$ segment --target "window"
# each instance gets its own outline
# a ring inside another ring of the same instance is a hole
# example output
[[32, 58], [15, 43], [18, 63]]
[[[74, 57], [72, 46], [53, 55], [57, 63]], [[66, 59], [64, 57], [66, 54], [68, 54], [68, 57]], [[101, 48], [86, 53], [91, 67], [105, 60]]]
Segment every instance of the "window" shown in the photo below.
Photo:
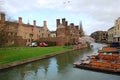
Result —
[[14, 36], [17, 36], [17, 34], [16, 32]]
[[30, 43], [30, 38], [29, 41]]
[[120, 38], [118, 38], [118, 41], [120, 41]]
[[32, 27], [32, 33], [34, 31]]

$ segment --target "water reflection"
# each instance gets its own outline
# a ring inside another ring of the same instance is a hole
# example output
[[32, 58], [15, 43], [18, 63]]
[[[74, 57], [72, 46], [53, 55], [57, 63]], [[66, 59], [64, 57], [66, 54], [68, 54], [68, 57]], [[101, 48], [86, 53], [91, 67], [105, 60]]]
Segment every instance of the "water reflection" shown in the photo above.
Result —
[[23, 65], [8, 69], [4, 70], [1, 70], [0, 73], [0, 80], [108, 80], [106, 79], [113, 80], [119, 80], [120, 76], [118, 75], [107, 74], [99, 72], [95, 72], [81, 69], [75, 68], [73, 67], [73, 63], [77, 61], [81, 61], [79, 60], [83, 57], [85, 57], [96, 52], [97, 52], [98, 49], [102, 46], [104, 45], [100, 45], [96, 44], [93, 49], [86, 49], [74, 51], [69, 52], [64, 54], [58, 55], [58, 56], [47, 59], [45, 59], [30, 63]]

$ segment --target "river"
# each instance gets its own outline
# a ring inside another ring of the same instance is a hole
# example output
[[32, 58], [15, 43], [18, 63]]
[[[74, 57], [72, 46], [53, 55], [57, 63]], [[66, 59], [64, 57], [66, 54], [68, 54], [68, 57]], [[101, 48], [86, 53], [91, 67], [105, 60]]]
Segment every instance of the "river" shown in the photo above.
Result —
[[94, 53], [97, 53], [98, 49], [99, 49], [103, 46], [105, 45], [101, 44], [97, 44], [95, 43], [92, 49], [85, 49], [79, 50], [68, 52], [64, 54], [57, 55], [57, 56], [46, 59], [41, 60], [37, 61], [22, 65], [7, 69], [3, 70], [0, 70], [0, 80], [120, 80], [120, 75], [112, 74], [105, 73], [92, 71], [88, 70], [81, 69], [79, 68], [75, 68], [73, 64], [75, 62], [81, 61], [79, 60], [84, 57], [85, 57]]

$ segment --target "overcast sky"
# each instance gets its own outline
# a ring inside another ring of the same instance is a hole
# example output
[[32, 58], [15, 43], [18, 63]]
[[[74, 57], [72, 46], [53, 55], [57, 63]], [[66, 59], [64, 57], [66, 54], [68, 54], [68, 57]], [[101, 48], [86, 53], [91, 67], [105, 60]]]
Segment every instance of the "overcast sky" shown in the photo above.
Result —
[[75, 23], [75, 25], [79, 25], [80, 21], [82, 21], [83, 28], [86, 34], [90, 34], [95, 31], [100, 30], [107, 30], [114, 25], [115, 20], [119, 17], [120, 17], [120, 0], [4, 0], [2, 4], [2, 8], [7, 14], [9, 16], [13, 19], [18, 20], [18, 17], [22, 17], [24, 23], [28, 23], [28, 19], [30, 23], [33, 24], [33, 20], [36, 20], [38, 26], [43, 26], [43, 21], [46, 20], [47, 22], [48, 28], [51, 30], [56, 30], [56, 19], [60, 18], [58, 19], [66, 18], [66, 19], [70, 25], [70, 23]]

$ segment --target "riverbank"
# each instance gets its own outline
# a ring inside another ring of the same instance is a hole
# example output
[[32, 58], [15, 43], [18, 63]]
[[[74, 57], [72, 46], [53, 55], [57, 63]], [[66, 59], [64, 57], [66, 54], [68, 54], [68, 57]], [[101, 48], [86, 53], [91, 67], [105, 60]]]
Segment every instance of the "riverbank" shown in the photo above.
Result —
[[5, 69], [19, 65], [20, 65], [31, 62], [36, 61], [38, 60], [47, 58], [55, 56], [59, 54], [60, 54], [74, 50], [75, 49], [72, 49], [68, 47], [39, 47], [37, 48], [28, 48], [18, 49], [20, 48], [16, 49], [12, 49], [14, 48], [9, 49], [5, 49], [4, 51], [4, 49], [0, 49], [0, 69]]

